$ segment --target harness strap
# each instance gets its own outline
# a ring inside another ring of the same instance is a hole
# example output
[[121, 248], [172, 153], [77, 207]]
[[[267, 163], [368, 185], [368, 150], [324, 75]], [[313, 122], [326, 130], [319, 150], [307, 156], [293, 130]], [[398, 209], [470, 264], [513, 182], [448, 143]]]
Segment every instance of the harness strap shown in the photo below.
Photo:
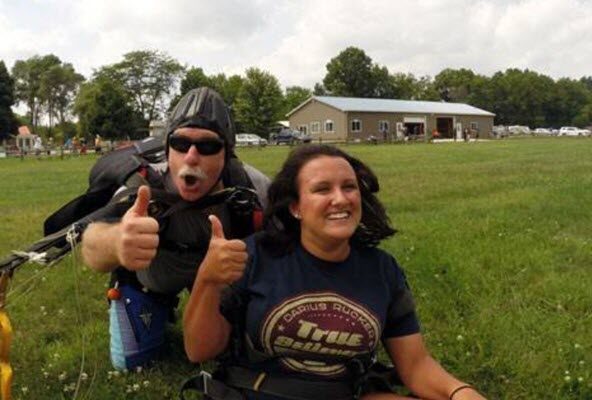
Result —
[[339, 400], [350, 400], [354, 398], [352, 386], [349, 382], [341, 381], [313, 381], [274, 375], [272, 374], [268, 375], [259, 371], [255, 371], [241, 367], [233, 366], [225, 368], [225, 383], [230, 386], [276, 396], [284, 399], [297, 400], [324, 400], [328, 399]]
[[212, 378], [210, 374], [201, 370], [200, 374], [185, 381], [181, 388], [180, 395], [181, 400], [185, 400], [185, 392], [191, 390], [202, 393], [206, 399], [219, 400], [245, 400], [244, 396], [238, 391], [229, 387], [224, 383], [218, 380]]

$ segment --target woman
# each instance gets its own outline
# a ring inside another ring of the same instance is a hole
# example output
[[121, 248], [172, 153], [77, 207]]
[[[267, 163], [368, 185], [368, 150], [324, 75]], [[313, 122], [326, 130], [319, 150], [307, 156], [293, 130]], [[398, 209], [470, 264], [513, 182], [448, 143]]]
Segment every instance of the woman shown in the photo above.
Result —
[[383, 207], [374, 195], [378, 190], [378, 182], [372, 171], [358, 160], [334, 147], [323, 145], [309, 145], [298, 148], [291, 153], [269, 189], [269, 206], [266, 212], [264, 233], [249, 238], [246, 242], [225, 239], [219, 221], [212, 216], [212, 237], [208, 253], [200, 267], [184, 316], [185, 349], [190, 359], [199, 362], [219, 356], [231, 345], [218, 380], [224, 381], [232, 394], [224, 398], [271, 399], [403, 399], [407, 398], [367, 385], [372, 372], [370, 357], [381, 340], [401, 380], [414, 395], [428, 399], [474, 400], [483, 398], [475, 389], [450, 375], [428, 354], [420, 334], [411, 294], [402, 271], [390, 254], [375, 248], [379, 241], [393, 234]]

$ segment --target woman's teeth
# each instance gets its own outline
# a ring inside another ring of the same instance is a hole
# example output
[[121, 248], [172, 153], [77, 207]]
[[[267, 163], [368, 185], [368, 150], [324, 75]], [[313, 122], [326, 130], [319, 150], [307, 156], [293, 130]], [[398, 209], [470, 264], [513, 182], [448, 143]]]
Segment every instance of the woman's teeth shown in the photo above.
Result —
[[332, 213], [328, 215], [328, 219], [332, 220], [343, 219], [347, 218], [349, 216], [349, 212], [340, 212], [338, 213]]

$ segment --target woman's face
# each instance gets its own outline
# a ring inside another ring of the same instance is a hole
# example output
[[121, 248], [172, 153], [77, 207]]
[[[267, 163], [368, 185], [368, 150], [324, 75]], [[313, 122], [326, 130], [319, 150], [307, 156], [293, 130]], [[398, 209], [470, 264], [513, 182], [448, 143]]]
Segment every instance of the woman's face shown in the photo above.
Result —
[[301, 240], [304, 248], [319, 247], [326, 248], [332, 246], [347, 243], [354, 233], [361, 219], [361, 197], [355, 172], [349, 163], [344, 159], [340, 157], [320, 156], [309, 161], [301, 168], [297, 178], [299, 200], [293, 203], [290, 208], [292, 213], [301, 223]]

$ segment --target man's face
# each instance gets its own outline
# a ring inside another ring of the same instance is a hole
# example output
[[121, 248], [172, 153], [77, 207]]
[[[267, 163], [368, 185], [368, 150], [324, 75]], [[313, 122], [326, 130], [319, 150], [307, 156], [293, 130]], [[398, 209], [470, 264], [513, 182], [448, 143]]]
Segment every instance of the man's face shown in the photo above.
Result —
[[[171, 146], [171, 140], [169, 140], [169, 149], [168, 160], [169, 172], [174, 183], [181, 197], [187, 201], [195, 201], [201, 198], [212, 190], [216, 184], [216, 189], [221, 188], [220, 175], [224, 167], [225, 151], [223, 147], [217, 153], [208, 155], [202, 153], [210, 153], [202, 150], [201, 154], [196, 145], [191, 145], [185, 153], [185, 149], [177, 150]], [[187, 127], [178, 129], [171, 135], [182, 141], [187, 140], [201, 142], [208, 142], [220, 140], [218, 135], [214, 132], [206, 129]]]

